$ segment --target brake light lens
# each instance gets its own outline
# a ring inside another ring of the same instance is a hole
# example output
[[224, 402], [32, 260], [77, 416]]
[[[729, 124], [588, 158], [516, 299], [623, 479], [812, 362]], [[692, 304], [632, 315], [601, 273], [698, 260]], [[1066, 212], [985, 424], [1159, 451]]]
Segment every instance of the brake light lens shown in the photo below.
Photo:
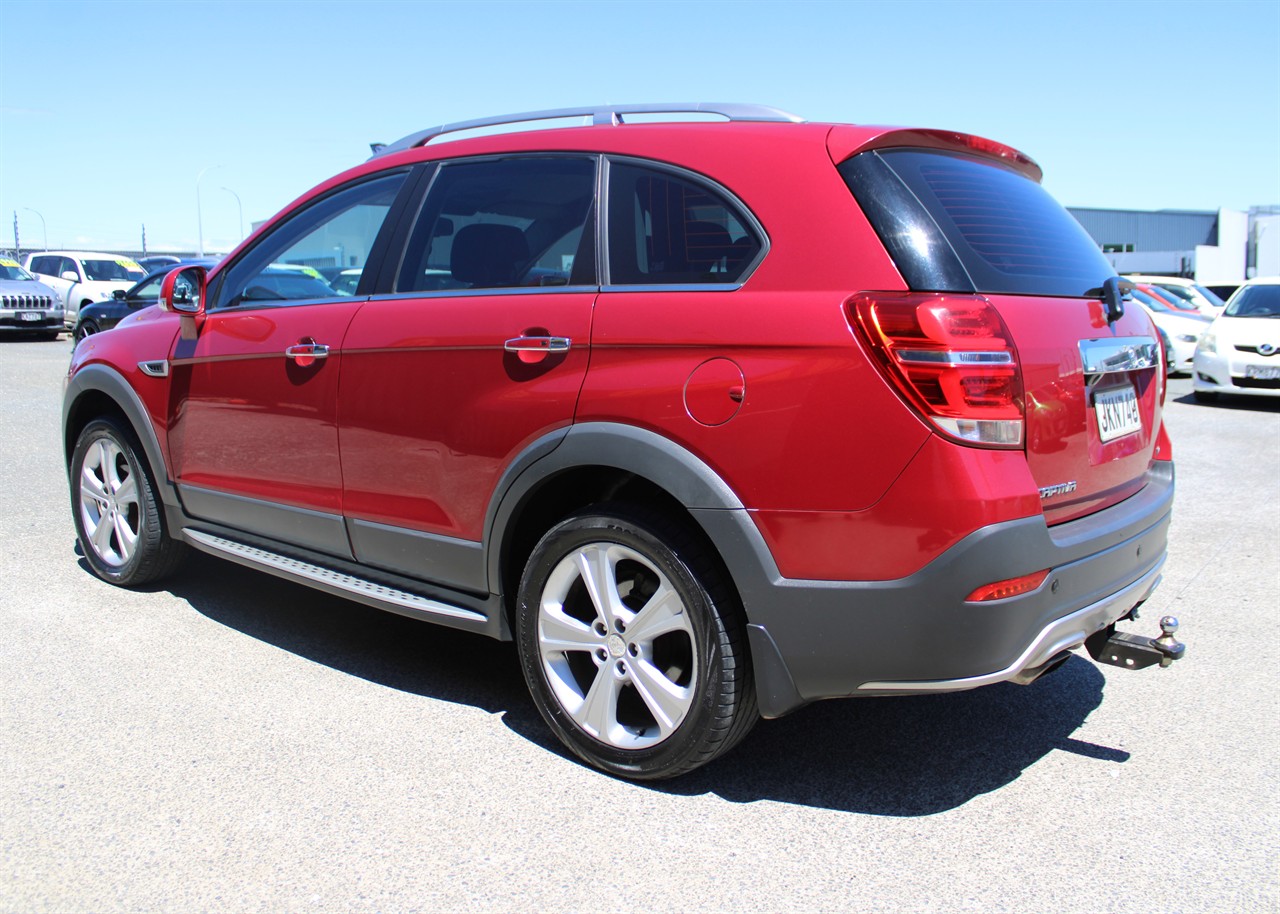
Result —
[[995, 307], [982, 296], [935, 293], [862, 293], [849, 301], [850, 319], [877, 358], [881, 368], [909, 402], [946, 435], [967, 444], [1003, 448], [1020, 448], [1023, 442], [1024, 412], [1021, 372], [1011, 335]]

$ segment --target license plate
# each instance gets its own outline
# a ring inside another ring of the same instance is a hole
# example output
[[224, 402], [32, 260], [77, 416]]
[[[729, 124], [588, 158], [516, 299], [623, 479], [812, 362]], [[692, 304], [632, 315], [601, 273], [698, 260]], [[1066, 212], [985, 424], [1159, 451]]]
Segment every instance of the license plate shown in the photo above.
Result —
[[1269, 380], [1280, 379], [1280, 366], [1262, 366], [1248, 365], [1245, 370], [1245, 377], [1250, 379]]
[[1136, 392], [1131, 385], [1098, 392], [1095, 396], [1095, 408], [1101, 441], [1106, 442], [1141, 430], [1142, 424]]
[[45, 318], [43, 312], [23, 311], [18, 314], [20, 321], [36, 322], [41, 321]]

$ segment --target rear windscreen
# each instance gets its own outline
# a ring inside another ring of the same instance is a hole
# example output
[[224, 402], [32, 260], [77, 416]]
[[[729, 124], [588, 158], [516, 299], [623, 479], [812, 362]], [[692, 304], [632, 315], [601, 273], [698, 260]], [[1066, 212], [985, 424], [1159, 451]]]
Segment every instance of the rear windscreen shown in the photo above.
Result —
[[1081, 297], [1097, 289], [1115, 272], [1091, 237], [1038, 183], [998, 163], [974, 157], [931, 150], [895, 149], [862, 153], [842, 163], [838, 169], [911, 288], [919, 290]]

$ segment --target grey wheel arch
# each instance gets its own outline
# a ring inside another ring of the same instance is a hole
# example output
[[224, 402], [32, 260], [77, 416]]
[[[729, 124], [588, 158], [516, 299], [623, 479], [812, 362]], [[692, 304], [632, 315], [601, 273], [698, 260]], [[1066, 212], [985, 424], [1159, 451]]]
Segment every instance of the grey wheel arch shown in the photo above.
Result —
[[486, 516], [485, 533], [487, 573], [491, 593], [503, 593], [503, 560], [516, 515], [541, 486], [565, 472], [588, 467], [604, 467], [632, 474], [664, 490], [687, 510], [727, 567], [749, 621], [747, 627], [761, 713], [767, 717], [779, 716], [804, 704], [774, 641], [763, 627], [753, 623], [753, 603], [761, 599], [769, 602], [769, 583], [781, 578], [771, 552], [740, 499], [722, 478], [695, 454], [680, 445], [653, 432], [621, 423], [589, 422], [554, 431], [535, 441], [509, 466], [500, 481]]
[[62, 421], [64, 456], [70, 478], [71, 471], [70, 460], [75, 447], [79, 429], [101, 413], [96, 412], [82, 421], [78, 411], [83, 406], [85, 397], [100, 394], [111, 400], [131, 426], [142, 446], [162, 501], [167, 507], [180, 508], [180, 502], [171, 480], [163, 450], [142, 400], [122, 375], [113, 369], [102, 364], [93, 364], [80, 369], [70, 380], [64, 393]]
[[512, 527], [511, 521], [533, 493], [546, 482], [566, 472], [591, 467], [612, 469], [635, 475], [663, 489], [690, 510], [701, 509], [744, 511], [742, 503], [723, 480], [691, 451], [653, 432], [618, 423], [599, 422], [578, 424], [551, 432], [531, 444], [509, 465], [498, 484], [486, 514], [485, 531], [489, 585], [493, 593], [501, 592], [503, 547]]

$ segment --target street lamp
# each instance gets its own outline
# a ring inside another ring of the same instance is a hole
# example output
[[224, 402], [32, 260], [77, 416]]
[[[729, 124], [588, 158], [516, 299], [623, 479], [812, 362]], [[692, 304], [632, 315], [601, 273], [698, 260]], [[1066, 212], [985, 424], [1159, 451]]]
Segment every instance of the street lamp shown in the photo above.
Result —
[[197, 207], [198, 239], [198, 254], [202, 259], [204, 256], [201, 206], [200, 183], [206, 172], [216, 168], [223, 167], [221, 165], [207, 166], [199, 172], [196, 179]]
[[47, 251], [49, 250], [47, 235], [47, 227], [45, 223], [45, 220], [42, 214], [32, 208], [24, 207], [24, 211], [29, 211], [35, 213], [40, 219], [42, 223], [42, 227], [44, 238], [44, 250]]
[[241, 201], [237, 193], [229, 188], [224, 186], [221, 189], [231, 194], [236, 200], [238, 208], [239, 216], [238, 226], [240, 234], [240, 239], [242, 242], [244, 238], [243, 217], [243, 211]]

